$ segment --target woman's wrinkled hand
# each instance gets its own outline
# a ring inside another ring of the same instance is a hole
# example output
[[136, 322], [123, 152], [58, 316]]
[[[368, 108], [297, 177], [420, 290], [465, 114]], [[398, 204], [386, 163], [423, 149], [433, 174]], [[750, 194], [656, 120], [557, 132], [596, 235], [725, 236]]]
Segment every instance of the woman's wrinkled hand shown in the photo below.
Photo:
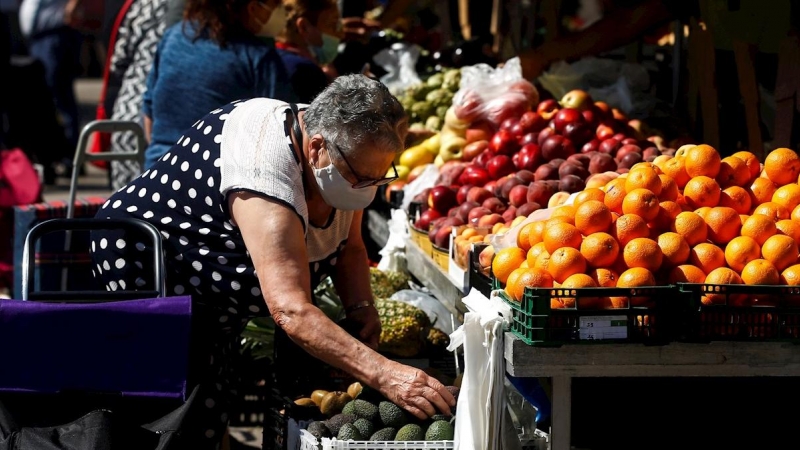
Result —
[[425, 374], [422, 370], [395, 362], [391, 362], [381, 377], [380, 384], [381, 393], [388, 399], [418, 418], [423, 420], [437, 414], [437, 410], [443, 414], [452, 415], [452, 408], [457, 403], [452, 395], [441, 382]]
[[347, 314], [347, 319], [358, 324], [360, 328], [358, 339], [374, 350], [378, 349], [379, 340], [381, 332], [381, 324], [377, 309], [374, 306], [370, 306], [357, 309]]

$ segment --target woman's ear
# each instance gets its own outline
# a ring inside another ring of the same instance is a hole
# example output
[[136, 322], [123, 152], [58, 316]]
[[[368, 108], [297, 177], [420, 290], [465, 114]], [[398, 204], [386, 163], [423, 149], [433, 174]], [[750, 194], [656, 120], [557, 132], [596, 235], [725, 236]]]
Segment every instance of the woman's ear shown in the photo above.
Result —
[[313, 26], [307, 18], [303, 17], [298, 17], [295, 21], [295, 25], [298, 32], [303, 39], [306, 39], [310, 32], [310, 28]]
[[311, 165], [318, 168], [318, 163], [320, 155], [324, 142], [324, 140], [321, 135], [317, 134], [309, 137], [308, 152], [308, 160]]

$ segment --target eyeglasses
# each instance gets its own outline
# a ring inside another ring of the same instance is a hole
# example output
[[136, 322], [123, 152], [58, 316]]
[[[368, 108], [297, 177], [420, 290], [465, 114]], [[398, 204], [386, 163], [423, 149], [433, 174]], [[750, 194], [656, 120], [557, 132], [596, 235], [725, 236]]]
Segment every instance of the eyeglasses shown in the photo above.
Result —
[[360, 176], [357, 173], [341, 151], [337, 146], [331, 144], [326, 140], [326, 146], [336, 148], [336, 152], [338, 155], [345, 163], [348, 167], [351, 173], [358, 181], [351, 186], [355, 189], [359, 189], [374, 186], [380, 186], [388, 184], [398, 179], [399, 176], [393, 161], [391, 167], [394, 173], [394, 176], [377, 179], [374, 179]]

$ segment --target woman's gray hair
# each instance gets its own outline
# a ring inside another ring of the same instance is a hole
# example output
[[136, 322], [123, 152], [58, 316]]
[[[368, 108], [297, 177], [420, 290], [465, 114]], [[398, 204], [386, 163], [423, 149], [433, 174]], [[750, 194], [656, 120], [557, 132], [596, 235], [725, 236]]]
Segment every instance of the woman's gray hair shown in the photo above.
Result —
[[403, 150], [404, 142], [408, 127], [408, 118], [401, 104], [382, 83], [359, 74], [339, 76], [313, 100], [305, 112], [304, 119], [308, 136], [318, 134], [330, 141], [347, 156], [357, 157], [357, 150], [365, 145], [373, 145], [388, 152], [399, 152]]

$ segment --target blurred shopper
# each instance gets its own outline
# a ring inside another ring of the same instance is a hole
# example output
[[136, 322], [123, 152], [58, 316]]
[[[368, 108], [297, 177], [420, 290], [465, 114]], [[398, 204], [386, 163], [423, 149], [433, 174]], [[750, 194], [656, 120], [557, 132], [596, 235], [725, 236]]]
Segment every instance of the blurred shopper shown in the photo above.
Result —
[[329, 79], [320, 67], [331, 63], [336, 58], [341, 37], [341, 24], [336, 0], [285, 0], [284, 4], [288, 17], [285, 28], [276, 40], [276, 47], [289, 75], [293, 88], [301, 103], [310, 103], [316, 95], [328, 85]]
[[22, 0], [19, 13], [21, 30], [27, 41], [29, 54], [41, 61], [45, 68], [46, 81], [62, 120], [67, 139], [72, 148], [76, 147], [79, 134], [79, 114], [74, 89], [74, 81], [80, 73], [80, 52], [83, 36], [71, 26], [77, 22], [76, 11], [82, 0]]
[[278, 0], [187, 0], [184, 21], [167, 30], [158, 46], [152, 69], [149, 74], [143, 102], [144, 127], [150, 143], [146, 153], [146, 170], [181, 137], [181, 133], [209, 111], [238, 99], [257, 97], [264, 97], [293, 102], [297, 100], [284, 65], [274, 47], [274, 38], [286, 25], [286, 11]]

